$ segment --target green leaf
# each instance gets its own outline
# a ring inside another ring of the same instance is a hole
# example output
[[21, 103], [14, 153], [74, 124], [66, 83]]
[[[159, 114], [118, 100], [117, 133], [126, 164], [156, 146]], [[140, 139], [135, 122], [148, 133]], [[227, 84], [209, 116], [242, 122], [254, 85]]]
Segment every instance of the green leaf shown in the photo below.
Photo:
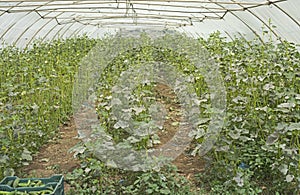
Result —
[[279, 133], [277, 131], [273, 133], [267, 137], [266, 143], [267, 145], [271, 145], [278, 141], [279, 137]]
[[284, 164], [280, 166], [279, 169], [282, 174], [286, 175], [288, 171], [288, 166]]
[[291, 102], [287, 103], [283, 103], [278, 105], [277, 107], [280, 108], [290, 108], [288, 109], [293, 108], [297, 105], [294, 103], [289, 103]]
[[171, 194], [171, 191], [168, 189], [160, 189], [160, 193], [163, 194]]
[[291, 123], [287, 128], [288, 131], [299, 130], [300, 130], [300, 123]]
[[32, 161], [33, 157], [32, 159], [31, 152], [29, 151], [25, 148], [24, 148], [23, 152], [21, 156], [21, 157], [23, 160]]
[[287, 175], [286, 178], [286, 180], [288, 183], [293, 181], [294, 177], [293, 175]]
[[153, 193], [153, 189], [149, 188], [151, 189], [147, 189], [146, 192], [148, 194], [152, 194]]

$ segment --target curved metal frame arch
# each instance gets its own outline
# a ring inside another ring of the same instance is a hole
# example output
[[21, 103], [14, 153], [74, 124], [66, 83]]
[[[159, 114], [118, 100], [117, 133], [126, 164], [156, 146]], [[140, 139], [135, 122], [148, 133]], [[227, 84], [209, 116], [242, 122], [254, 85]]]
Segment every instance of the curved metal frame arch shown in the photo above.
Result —
[[[40, 18], [38, 18], [38, 19], [34, 21], [31, 25], [27, 26], [24, 30], [15, 41], [16, 42], [12, 43], [16, 45], [24, 34], [33, 26], [42, 19]], [[51, 13], [49, 11], [47, 15]], [[31, 13], [33, 13], [32, 11]]]
[[[39, 19], [34, 22], [22, 32], [19, 36], [12, 44], [14, 45], [18, 44], [17, 43], [20, 39], [22, 35], [24, 35], [25, 32], [30, 28], [37, 22], [38, 22]], [[19, 22], [21, 21], [17, 21], [17, 22], [16, 22], [7, 29], [9, 30], [5, 31], [5, 32], [0, 38], [1, 40], [5, 35], [5, 34], [13, 28], [13, 26], [17, 25], [18, 22]], [[34, 12], [35, 11], [31, 11], [29, 12], [24, 16], [27, 16]], [[41, 7], [50, 3], [48, 1], [47, 3], [39, 6], [37, 8]], [[7, 11], [3, 13], [8, 13], [13, 7], [9, 8], [11, 9], [5, 10]], [[24, 2], [19, 2], [18, 4], [14, 6], [15, 8], [16, 7]], [[27, 48], [27, 45], [26, 46]]]
[[[39, 32], [44, 28], [50, 23], [54, 20], [49, 19], [42, 27], [37, 30], [39, 31], [36, 31], [36, 32], [32, 37], [27, 44], [25, 48], [27, 48], [31, 43]], [[59, 15], [62, 14], [61, 12]], [[43, 20], [45, 20], [44, 18]]]
[[[228, 11], [228, 13], [230, 13], [245, 25], [257, 38], [258, 36], [258, 38], [263, 45], [264, 43], [264, 41], [263, 40], [254, 29], [239, 17], [232, 11]], [[217, 3], [215, 4], [219, 6], [220, 6], [220, 7], [225, 9], [225, 7]], [[224, 17], [227, 15], [222, 16]]]
[[[58, 22], [57, 18], [55, 18], [56, 24], [57, 25], [54, 25], [42, 39], [43, 42], [46, 38], [56, 27], [61, 26], [62, 25]], [[57, 35], [58, 37], [58, 33], [65, 27], [63, 27], [59, 29], [54, 35], [51, 39], [52, 40], [54, 40]], [[61, 13], [56, 16], [63, 14], [65, 12], [61, 12]], [[53, 19], [52, 20], [53, 22]]]
[[[271, 33], [273, 33], [276, 38], [279, 39], [280, 36], [267, 24], [264, 20], [259, 17], [254, 13], [250, 10], [250, 8], [243, 7], [241, 4], [237, 3], [237, 5], [238, 5], [246, 11], [248, 12], [256, 18], [264, 25], [269, 29]], [[269, 5], [274, 4], [276, 3], [273, 2], [269, 2]], [[283, 1], [279, 1], [277, 2], [281, 2]], [[280, 41], [282, 42], [281, 39]], [[254, 6], [253, 8], [255, 8]]]
[[[17, 21], [15, 22], [7, 28], [7, 29], [0, 37], [0, 39], [4, 39], [3, 38], [15, 25], [18, 25], [16, 24], [20, 22], [21, 21]], [[24, 16], [28, 16], [31, 12], [29, 12]]]
[[[71, 38], [72, 36], [77, 36], [82, 29], [82, 28], [78, 28], [71, 33]], [[83, 25], [84, 28], [84, 25], [82, 24], [81, 25]], [[75, 25], [76, 23], [74, 23]], [[80, 24], [80, 23], [79, 24]]]
[[[72, 27], [73, 26], [77, 23], [72, 23], [74, 24], [70, 24], [68, 28], [66, 28], [66, 30], [61, 34], [62, 38], [67, 32], [69, 32]], [[71, 38], [73, 35], [74, 31], [73, 31], [70, 36]], [[77, 30], [76, 28], [75, 32]]]
[[[24, 12], [23, 18], [34, 12], [39, 15], [40, 19], [32, 18], [33, 22], [26, 25], [24, 30], [18, 36], [12, 38], [12, 44], [17, 45], [26, 33], [30, 29], [41, 20], [46, 19], [50, 20], [41, 25], [41, 27], [34, 32], [29, 41], [26, 41], [26, 47], [29, 46], [39, 32], [52, 22], [56, 21], [57, 24], [52, 27], [49, 32], [46, 33], [42, 40], [44, 40], [51, 34], [50, 40], [61, 36], [65, 36], [68, 32], [72, 36], [81, 32], [85, 26], [89, 25], [93, 26], [93, 31], [96, 32], [103, 26], [107, 26], [107, 28], [122, 28], [123, 26], [131, 25], [128, 23], [104, 24], [99, 26], [99, 23], [91, 24], [87, 23], [87, 24], [72, 19], [77, 9], [80, 13], [83, 12], [88, 11], [95, 14], [97, 10], [92, 10], [95, 8], [99, 9], [106, 8], [113, 9], [113, 7], [105, 6], [106, 3], [95, 0], [88, 2], [75, 1], [76, 5], [72, 2], [66, 2], [61, 4], [54, 1], [41, 1], [33, 0], [29, 1], [29, 5], [26, 1], [10, 1], [15, 4], [3, 4], [3, 11], [0, 15], [2, 17], [6, 14], [20, 13]], [[208, 0], [207, 2], [191, 0], [186, 1], [180, 0], [174, 2], [189, 3], [200, 3], [198, 4], [189, 4], [185, 5], [175, 4], [164, 4], [169, 1], [162, 0], [158, 0], [150, 3], [136, 2], [137, 5], [152, 5], [153, 3], [154, 8], [138, 7], [133, 8], [134, 2], [132, 7], [120, 8], [117, 9], [128, 9], [141, 10], [183, 13], [187, 14], [182, 15], [183, 19], [188, 18], [189, 20], [194, 17], [185, 15], [191, 13], [197, 13], [193, 10], [186, 10], [176, 9], [172, 10], [168, 9], [166, 10], [158, 6], [162, 6], [180, 8], [180, 7], [199, 8], [200, 10], [197, 14], [203, 14], [204, 18], [203, 19], [196, 17], [201, 21], [210, 19], [210, 13], [216, 14], [218, 19], [222, 19], [229, 13], [230, 13], [257, 37], [260, 42], [264, 43], [263, 37], [260, 32], [258, 27], [246, 23], [247, 20], [237, 13], [239, 11], [243, 11], [247, 12], [267, 29], [271, 35], [275, 37], [282, 42], [279, 31], [278, 31], [270, 26], [265, 16], [261, 16], [254, 8], [261, 7], [266, 7], [269, 5], [273, 5], [290, 20], [300, 28], [300, 22], [279, 5], [280, 2], [286, 2], [289, 0], [266, 0], [261, 3], [246, 1], [242, 2], [228, 1], [227, 2]], [[18, 25], [22, 22], [22, 19], [12, 22], [0, 35], [0, 39], [2, 39]], [[149, 23], [131, 24], [143, 27], [144, 24], [146, 27], [165, 26], [167, 25], [159, 21], [159, 23]], [[58, 30], [58, 26], [63, 23], [59, 22], [64, 18], [70, 18], [69, 24], [65, 23]], [[228, 38], [233, 39], [232, 35], [228, 31], [222, 30]], [[51, 11], [58, 12], [56, 16], [48, 17]], [[72, 29], [76, 23], [78, 23], [78, 27]], [[97, 6], [100, 2], [105, 7]], [[239, 7], [225, 6], [227, 5], [236, 5]], [[216, 6], [210, 6], [205, 4], [215, 4]], [[245, 38], [241, 33], [237, 32], [241, 37]], [[60, 18], [63, 14], [67, 15], [64, 17]], [[77, 4], [81, 4], [83, 5], [78, 7]], [[53, 32], [55, 28], [58, 32]], [[69, 14], [65, 12], [74, 12]], [[96, 16], [95, 21], [97, 22], [97, 17]], [[73, 32], [69, 32], [71, 28]], [[123, 3], [128, 2], [124, 0]], [[221, 15], [217, 13], [223, 13]], [[184, 27], [184, 25], [178, 27]], [[40, 15], [45, 13], [45, 15]]]
[[246, 10], [250, 13], [260, 21], [261, 21], [263, 25], [264, 25], [269, 29], [271, 33], [273, 33], [276, 38], [281, 42], [283, 41], [281, 40], [279, 35], [269, 26], [266, 22], [251, 11], [250, 10]]
[[[77, 28], [75, 31], [74, 29], [70, 35], [71, 37], [76, 36], [77, 36], [77, 32], [79, 32], [83, 29], [81, 28]], [[67, 30], [70, 31], [68, 30], [72, 27], [70, 26], [71, 27]], [[73, 26], [73, 25], [72, 24], [72, 26]]]
[[63, 25], [54, 35], [52, 39], [53, 40], [57, 39], [58, 38], [62, 37], [63, 34], [59, 34], [63, 31], [63, 29], [67, 28], [65, 29], [71, 28], [69, 27], [73, 25], [74, 24], [69, 24], [68, 28], [67, 26], [68, 24], [64, 25]]
[[278, 5], [276, 4], [272, 4], [283, 13], [295, 23], [296, 23], [299, 28], [300, 28], [300, 22], [299, 22], [295, 19], [283, 9]]
[[[56, 22], [56, 26], [55, 24], [45, 35], [45, 36], [40, 40], [45, 41], [46, 37], [58, 26], [61, 25]], [[53, 40], [53, 39], [54, 38], [50, 39]], [[53, 21], [53, 20], [52, 19], [52, 21]]]

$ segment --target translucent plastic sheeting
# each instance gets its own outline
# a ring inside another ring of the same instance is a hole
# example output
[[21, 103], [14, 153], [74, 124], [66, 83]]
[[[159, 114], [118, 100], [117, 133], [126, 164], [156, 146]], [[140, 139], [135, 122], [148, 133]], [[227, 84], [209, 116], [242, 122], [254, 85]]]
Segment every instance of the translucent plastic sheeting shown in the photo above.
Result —
[[[161, 0], [146, 1], [138, 0], [121, 0], [61, 1], [40, 1], [36, 0], [22, 1], [2, 1], [0, 3], [0, 39], [3, 44], [13, 44], [23, 48], [31, 44], [34, 40], [38, 39], [42, 41], [75, 36], [85, 34], [92, 37], [100, 37], [108, 33], [114, 33], [118, 31], [126, 32], [149, 30], [149, 29], [158, 31], [175, 30], [186, 33], [195, 37], [202, 36], [207, 37], [211, 32], [219, 31], [230, 39], [236, 36], [241, 36], [247, 39], [252, 39], [257, 37], [263, 42], [270, 39], [275, 40], [285, 39], [292, 42], [300, 43], [300, 11], [299, 13], [300, 4], [299, 0], [183, 0], [177, 0], [173, 1]], [[267, 35], [266, 36], [266, 32], [271, 32]]]
[[262, 6], [247, 10], [243, 11], [229, 12], [223, 20], [215, 21], [207, 20], [201, 23], [198, 23], [193, 26], [183, 29], [182, 30], [187, 33], [200, 36], [206, 36], [212, 32], [218, 30], [230, 38], [234, 38], [234, 36], [241, 36], [247, 39], [251, 39], [258, 36], [262, 41], [275, 40], [282, 39], [297, 43], [300, 43], [300, 12], [298, 11], [300, 8], [300, 1], [296, 0], [287, 0], [287, 1], [275, 3], [267, 6]]

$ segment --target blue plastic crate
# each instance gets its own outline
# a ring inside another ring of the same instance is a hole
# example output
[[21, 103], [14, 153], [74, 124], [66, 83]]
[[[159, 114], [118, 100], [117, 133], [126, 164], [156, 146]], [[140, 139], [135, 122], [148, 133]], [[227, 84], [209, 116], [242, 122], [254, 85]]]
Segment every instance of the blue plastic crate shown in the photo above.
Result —
[[[64, 186], [63, 175], [54, 175], [54, 176], [47, 178], [20, 178], [20, 183], [26, 183], [30, 180], [32, 181], [41, 180], [44, 185], [39, 187], [20, 187], [14, 188], [8, 185], [9, 181], [13, 181], [18, 177], [14, 176], [9, 176], [4, 178], [0, 183], [0, 191], [1, 191], [4, 192], [12, 192], [16, 191], [21, 192], [27, 192], [27, 193], [36, 191], [35, 192], [44, 190], [48, 190], [49, 188], [53, 189], [52, 192], [53, 193], [47, 194], [44, 195], [64, 195]], [[0, 193], [0, 195], [1, 195], [1, 192]]]

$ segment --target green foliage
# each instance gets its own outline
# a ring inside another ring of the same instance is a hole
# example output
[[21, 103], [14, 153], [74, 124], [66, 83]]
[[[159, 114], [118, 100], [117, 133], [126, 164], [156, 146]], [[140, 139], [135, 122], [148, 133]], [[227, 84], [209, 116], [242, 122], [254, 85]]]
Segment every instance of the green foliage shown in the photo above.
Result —
[[176, 173], [176, 168], [172, 166], [168, 167], [168, 166], [163, 169], [159, 171], [160, 172], [154, 171], [146, 172], [141, 174], [136, 177], [133, 183], [125, 187], [123, 187], [123, 193], [126, 194], [174, 194], [178, 195], [185, 194], [196, 194], [196, 192], [193, 192], [189, 183], [184, 176], [179, 176], [177, 172]]
[[[226, 121], [214, 151], [209, 154], [212, 165], [204, 176], [216, 182], [216, 186], [209, 186], [216, 193], [224, 187], [228, 192], [237, 193], [236, 189], [241, 193], [257, 193], [261, 191], [268, 193], [278, 193], [298, 191], [300, 178], [299, 171], [299, 131], [300, 127], [299, 118], [300, 90], [299, 71], [300, 54], [293, 43], [283, 42], [277, 45], [272, 42], [262, 44], [255, 41], [247, 41], [243, 39], [238, 39], [228, 42], [217, 33], [210, 36], [207, 40], [199, 39], [202, 44], [211, 54], [219, 66], [225, 82], [227, 97], [227, 112]], [[113, 134], [118, 134], [118, 141], [122, 141], [129, 136], [113, 129], [113, 125], [118, 121], [111, 120], [109, 110], [103, 100], [111, 95], [110, 88], [121, 72], [126, 70], [130, 66], [134, 66], [144, 60], [166, 61], [171, 62], [178, 71], [185, 72], [196, 78], [202, 78], [193, 84], [201, 101], [205, 99], [208, 91], [202, 76], [184, 56], [169, 49], [152, 47], [148, 41], [146, 46], [124, 54], [119, 55], [106, 72], [107, 77], [103, 80], [107, 81], [100, 90], [102, 94], [105, 87], [108, 91], [100, 101], [104, 108], [98, 107], [106, 115], [100, 115], [106, 125], [107, 131]], [[238, 166], [243, 163], [247, 165], [247, 169], [241, 178], [242, 182], [239, 187], [234, 179], [240, 172]], [[194, 132], [194, 136], [199, 147], [203, 140], [203, 132]], [[140, 94], [147, 87], [149, 91], [154, 86], [151, 82], [150, 86], [142, 86], [133, 94]], [[205, 105], [202, 111], [203, 115], [208, 112], [209, 105]], [[228, 175], [218, 176], [220, 172], [229, 171]], [[203, 123], [200, 128], [207, 129], [207, 123]], [[148, 117], [146, 115], [140, 119], [146, 122]], [[232, 187], [221, 186], [230, 183]], [[192, 152], [196, 155], [198, 147]], [[145, 142], [138, 142], [145, 144], [141, 147], [146, 148]], [[139, 100], [138, 105], [143, 101]], [[201, 89], [202, 94], [198, 93]], [[228, 171], [225, 166], [229, 167]]]
[[0, 67], [1, 71], [0, 82], [0, 120], [1, 124], [0, 129], [0, 178], [4, 173], [9, 175], [14, 173], [13, 169], [21, 165], [26, 165], [32, 158], [32, 153], [36, 152], [40, 147], [43, 144], [57, 132], [58, 126], [70, 116], [72, 110], [71, 103], [72, 88], [75, 73], [79, 62], [95, 44], [96, 41], [85, 37], [62, 40], [57, 40], [50, 43], [35, 43], [31, 49], [22, 50], [12, 47], [6, 47], [0, 51]]
[[[200, 108], [199, 108], [202, 113], [202, 117], [208, 117], [209, 113], [205, 111], [209, 104], [208, 91], [207, 83], [206, 85], [203, 75], [199, 75], [194, 65], [191, 64], [189, 59], [183, 54], [177, 53], [170, 48], [158, 47], [148, 39], [151, 39], [145, 35], [140, 38], [141, 46], [119, 54], [108, 64], [101, 75], [97, 84], [97, 112], [102, 126], [110, 136], [111, 135], [115, 143], [123, 142], [127, 139], [135, 149], [144, 149], [154, 145], [149, 143], [155, 138], [159, 138], [156, 133], [150, 133], [145, 136], [134, 136], [129, 133], [133, 129], [137, 129], [124, 123], [124, 121], [115, 119], [112, 115], [112, 110], [111, 101], [113, 89], [121, 75], [122, 72], [126, 71], [130, 68], [138, 68], [148, 62], [162, 63], [171, 64], [177, 72], [181, 73], [185, 76], [191, 78], [195, 93], [196, 93], [199, 99], [203, 101]], [[124, 101], [129, 101], [129, 107], [119, 112], [133, 119], [138, 125], [143, 126], [150, 124], [152, 107], [151, 106], [155, 102], [167, 101], [167, 97], [163, 97], [160, 91], [157, 91], [157, 82], [141, 82], [143, 75], [131, 79], [139, 80], [140, 84], [134, 88], [129, 97]], [[152, 124], [151, 128], [156, 129], [151, 131], [154, 132], [163, 131], [162, 127], [156, 127]], [[126, 90], [128, 89], [120, 89], [119, 93]], [[155, 141], [159, 144], [159, 139]]]
[[[201, 39], [197, 40], [207, 49], [218, 65], [225, 83], [227, 100], [226, 121], [214, 149], [206, 156], [208, 165], [204, 173], [199, 174], [199, 185], [215, 194], [298, 194], [300, 187], [300, 161], [299, 157], [300, 139], [300, 55], [296, 45], [283, 41], [278, 44], [271, 42], [263, 44], [253, 40], [236, 39], [228, 42], [217, 33], [213, 33], [207, 40]], [[21, 51], [13, 47], [5, 47], [0, 53], [0, 116], [0, 176], [13, 174], [15, 168], [27, 163], [42, 144], [55, 135], [57, 128], [71, 113], [71, 100], [74, 77], [79, 62], [97, 42], [102, 42], [104, 48], [109, 40], [96, 40], [82, 37], [55, 41], [48, 43], [37, 43], [30, 49]], [[82, 166], [69, 176], [69, 181], [75, 188], [73, 194], [98, 194], [176, 194], [175, 189], [182, 194], [192, 193], [192, 187], [173, 169], [165, 168], [159, 172], [155, 171], [132, 173], [106, 167], [103, 163], [89, 156], [82, 158]], [[200, 110], [204, 118], [209, 118], [210, 101], [208, 87], [201, 72], [199, 73], [184, 53], [176, 53], [170, 48], [154, 47], [148, 37], [142, 47], [119, 54], [107, 67], [101, 77], [98, 88], [97, 112], [101, 123], [116, 142], [121, 142], [130, 137], [126, 129], [113, 127], [117, 123], [111, 117], [111, 111], [108, 103], [112, 87], [121, 73], [131, 67], [138, 66], [145, 62], [157, 61], [171, 63], [177, 70], [194, 79], [193, 86], [201, 103]], [[136, 121], [145, 122], [150, 121], [149, 105], [159, 98], [155, 92], [156, 83], [138, 85], [134, 91], [136, 108], [130, 111]], [[193, 155], [198, 153], [197, 147], [202, 143], [209, 119], [199, 126], [205, 132], [193, 132], [196, 146]], [[132, 144], [137, 149], [145, 148], [153, 137], [144, 136], [135, 140], [131, 138]], [[154, 98], [148, 102], [142, 101], [145, 96]]]
[[[216, 149], [210, 155], [212, 166], [201, 177], [204, 185], [210, 188], [216, 193], [224, 194], [224, 189], [229, 193], [245, 192], [250, 193], [257, 193], [257, 188], [266, 193], [274, 193], [295, 194], [299, 192], [300, 186], [300, 163], [299, 154], [300, 144], [299, 140], [300, 134], [300, 65], [300, 55], [295, 45], [284, 41], [276, 46], [273, 42], [263, 44], [259, 44], [255, 41], [248, 41], [241, 39], [236, 39], [231, 42], [227, 42], [216, 32], [210, 36], [207, 40], [201, 39], [200, 40], [219, 64], [226, 84], [227, 100], [227, 114], [226, 123], [222, 131]], [[245, 183], [239, 187], [235, 185], [234, 178], [242, 171], [237, 167], [242, 164], [247, 164], [247, 177], [240, 180]], [[222, 172], [227, 174], [218, 174]]]
[[82, 161], [81, 168], [76, 169], [71, 173], [67, 175], [66, 180], [74, 188], [67, 194], [78, 194], [82, 195], [93, 194], [126, 194], [130, 195], [149, 194], [173, 194], [178, 195], [185, 194], [189, 195], [197, 194], [201, 193], [195, 189], [195, 187], [188, 182], [185, 177], [181, 176], [177, 173], [176, 167], [168, 165], [158, 171], [138, 172], [126, 171], [114, 168], [110, 168], [106, 166], [101, 162], [92, 157], [86, 152], [80, 156]]

